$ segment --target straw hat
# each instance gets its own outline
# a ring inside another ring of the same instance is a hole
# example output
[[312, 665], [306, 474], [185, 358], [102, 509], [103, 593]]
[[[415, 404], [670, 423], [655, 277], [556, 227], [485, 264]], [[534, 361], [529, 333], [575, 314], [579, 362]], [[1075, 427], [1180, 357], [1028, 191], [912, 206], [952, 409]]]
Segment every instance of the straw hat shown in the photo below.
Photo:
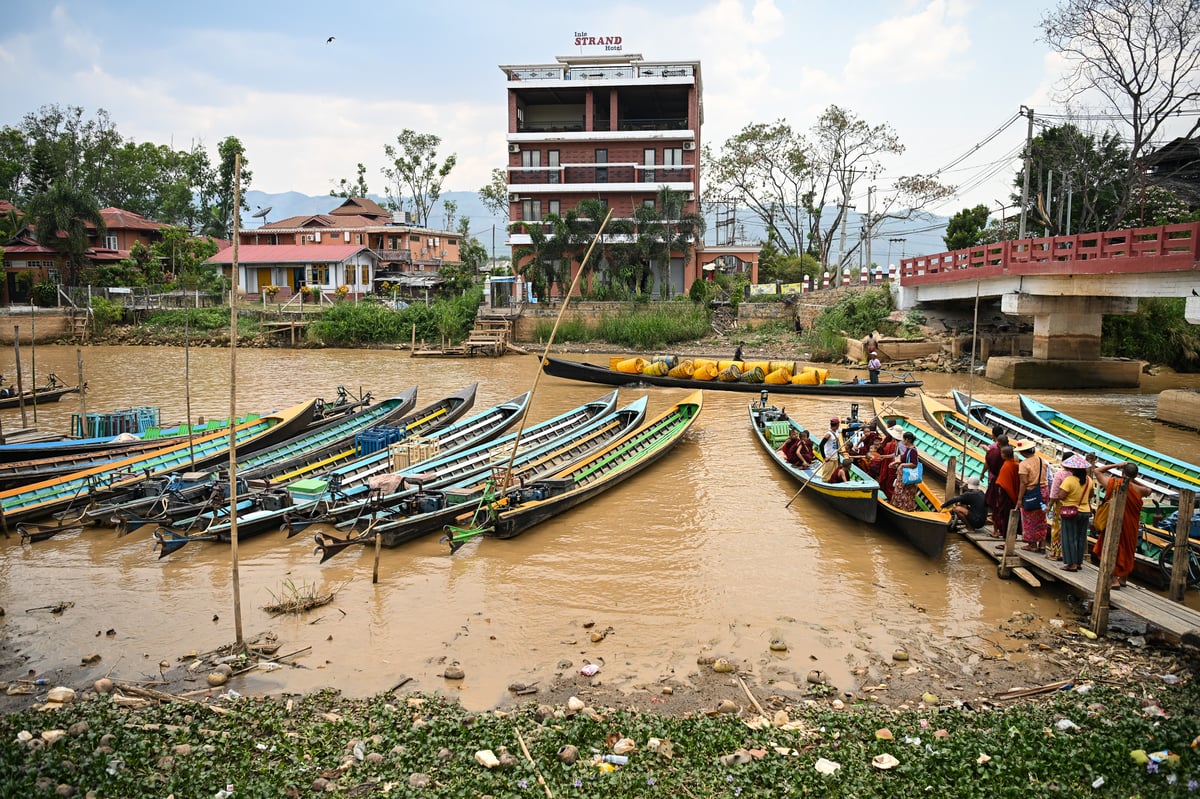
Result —
[[1033, 440], [1014, 441], [1012, 445], [1015, 451], [1020, 452], [1027, 452], [1036, 450], [1036, 444]]
[[979, 476], [972, 475], [967, 478], [966, 484], [969, 489], [979, 489], [981, 484]]
[[888, 429], [888, 433], [893, 437], [897, 439], [902, 439], [905, 432], [905, 429], [901, 425], [897, 424], [889, 428]]

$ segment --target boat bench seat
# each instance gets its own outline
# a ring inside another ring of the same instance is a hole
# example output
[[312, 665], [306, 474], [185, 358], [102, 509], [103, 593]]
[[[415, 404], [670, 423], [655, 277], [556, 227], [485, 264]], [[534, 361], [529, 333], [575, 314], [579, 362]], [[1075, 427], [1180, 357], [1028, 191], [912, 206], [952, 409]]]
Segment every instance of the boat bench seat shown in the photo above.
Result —
[[792, 428], [789, 422], [785, 421], [773, 421], [768, 423], [766, 427], [769, 442], [773, 448], [779, 448], [786, 442]]

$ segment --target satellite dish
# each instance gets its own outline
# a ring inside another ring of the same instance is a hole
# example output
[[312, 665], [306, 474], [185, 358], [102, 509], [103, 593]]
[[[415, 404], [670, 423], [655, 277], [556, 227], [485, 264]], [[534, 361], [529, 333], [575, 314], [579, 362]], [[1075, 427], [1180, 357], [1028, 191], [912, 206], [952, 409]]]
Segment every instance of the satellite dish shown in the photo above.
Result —
[[273, 207], [269, 206], [259, 210], [252, 214], [252, 218], [265, 218], [271, 211]]

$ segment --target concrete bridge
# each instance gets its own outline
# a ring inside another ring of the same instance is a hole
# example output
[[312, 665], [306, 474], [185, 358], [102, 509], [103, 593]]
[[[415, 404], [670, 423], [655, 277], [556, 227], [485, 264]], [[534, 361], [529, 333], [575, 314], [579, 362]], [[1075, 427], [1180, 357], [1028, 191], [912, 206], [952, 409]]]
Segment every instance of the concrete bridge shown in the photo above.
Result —
[[1134, 313], [1140, 297], [1186, 297], [1186, 319], [1196, 325], [1200, 318], [1200, 222], [994, 243], [940, 254], [901, 259], [898, 277], [900, 308], [910, 308], [925, 303], [959, 302], [1000, 298], [1004, 313], [1034, 317], [1033, 358], [990, 358], [986, 377], [1013, 388], [1098, 387], [1137, 387], [1141, 371], [1138, 363], [1100, 359], [1102, 315]]

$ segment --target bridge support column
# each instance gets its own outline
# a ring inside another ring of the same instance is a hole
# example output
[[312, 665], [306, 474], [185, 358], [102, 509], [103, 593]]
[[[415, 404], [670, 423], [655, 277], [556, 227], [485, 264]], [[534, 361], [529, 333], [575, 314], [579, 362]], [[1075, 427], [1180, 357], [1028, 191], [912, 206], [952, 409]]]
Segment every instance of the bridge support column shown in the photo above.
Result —
[[1101, 359], [1101, 330], [1103, 314], [1132, 314], [1137, 308], [1137, 299], [1131, 297], [1048, 296], [1017, 293], [1002, 296], [1002, 309], [1006, 314], [1034, 317], [1033, 358], [993, 358], [988, 360], [987, 378], [1011, 388], [1132, 387], [1139, 385], [1141, 371], [1139, 362]]

